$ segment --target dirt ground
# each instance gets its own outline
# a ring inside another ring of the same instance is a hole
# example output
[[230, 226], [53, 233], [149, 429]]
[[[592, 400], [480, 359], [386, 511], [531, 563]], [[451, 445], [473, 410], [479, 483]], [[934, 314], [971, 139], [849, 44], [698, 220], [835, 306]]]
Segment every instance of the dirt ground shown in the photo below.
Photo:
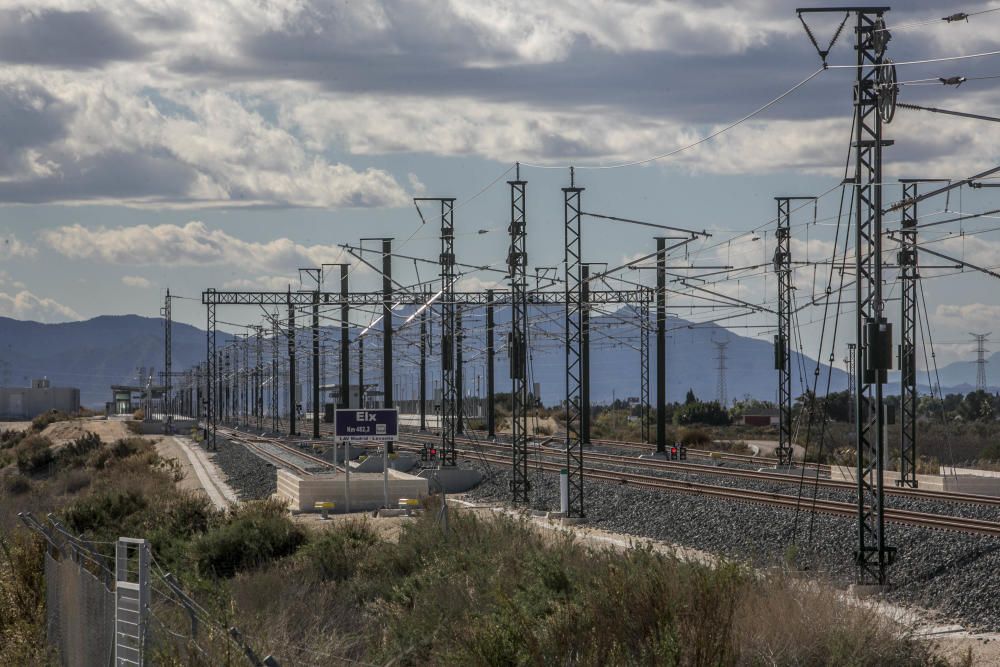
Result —
[[[555, 419], [550, 417], [546, 417], [540, 418], [530, 417], [528, 423], [529, 433], [533, 434], [542, 435], [557, 433], [559, 429], [558, 425]], [[508, 419], [507, 424], [503, 427], [497, 428], [497, 433], [511, 434], [511, 427]]]
[[189, 460], [172, 438], [161, 438], [155, 445], [156, 451], [162, 458], [174, 460], [180, 467], [184, 477], [175, 484], [181, 490], [193, 491], [201, 494], [208, 495], [202, 485]]
[[292, 521], [320, 530], [330, 528], [346, 521], [357, 520], [365, 522], [374, 529], [377, 534], [385, 540], [394, 542], [398, 541], [402, 526], [406, 523], [414, 521], [409, 517], [373, 517], [371, 512], [362, 512], [347, 514], [331, 514], [329, 519], [323, 520], [320, 513], [303, 513], [290, 516]]
[[31, 421], [12, 421], [10, 422], [0, 422], [0, 430], [23, 431], [31, 427]]
[[89, 419], [76, 419], [53, 423], [44, 429], [41, 434], [53, 443], [53, 448], [57, 450], [88, 432], [96, 433], [105, 443], [111, 443], [123, 438], [127, 438], [132, 435], [129, 431], [124, 421], [91, 418]]

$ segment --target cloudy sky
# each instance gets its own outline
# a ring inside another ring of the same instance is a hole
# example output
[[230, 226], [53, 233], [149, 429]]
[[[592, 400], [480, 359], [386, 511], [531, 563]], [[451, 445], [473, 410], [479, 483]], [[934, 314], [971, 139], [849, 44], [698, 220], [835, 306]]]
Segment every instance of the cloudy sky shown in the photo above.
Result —
[[[0, 315], [51, 322], [122, 313], [158, 314], [164, 289], [196, 299], [204, 288], [299, 288], [298, 268], [349, 259], [337, 245], [368, 237], [393, 236], [401, 253], [433, 258], [438, 251], [433, 216], [422, 226], [411, 200], [415, 196], [457, 196], [458, 260], [481, 265], [501, 264], [506, 253], [507, 181], [517, 160], [529, 185], [529, 266], [555, 266], [562, 260], [561, 188], [569, 183], [567, 165], [576, 164], [586, 210], [709, 231], [712, 235], [672, 259], [678, 264], [744, 266], [766, 263], [773, 251], [774, 195], [828, 195], [795, 213], [796, 258], [829, 262], [834, 250], [841, 181], [850, 138], [852, 70], [834, 68], [820, 73], [766, 111], [696, 147], [639, 166], [593, 169], [665, 154], [728, 126], [816, 73], [821, 63], [793, 10], [799, 2], [750, 0], [738, 3], [700, 1], [356, 0], [103, 0], [99, 2], [0, 2]], [[898, 199], [898, 177], [960, 178], [1000, 163], [1000, 124], [901, 109], [886, 133], [896, 144], [886, 150], [887, 200]], [[1000, 3], [953, 4], [917, 0], [889, 12], [890, 55], [899, 62], [1000, 51]], [[1000, 311], [998, 282], [978, 274], [927, 268], [925, 291], [940, 362], [970, 357], [967, 330], [993, 330]], [[900, 66], [901, 101], [995, 116], [1000, 109], [999, 55]], [[930, 247], [990, 268], [1000, 266], [1000, 219], [983, 217], [927, 229]], [[650, 229], [587, 220], [584, 224], [585, 260], [616, 263], [652, 251]], [[997, 190], [965, 189], [921, 206], [928, 221], [999, 208]], [[712, 289], [756, 303], [774, 302], [774, 279], [761, 269], [712, 276]], [[827, 280], [822, 267], [797, 271], [798, 301], [822, 295]], [[769, 336], [759, 315], [724, 320], [737, 334]], [[852, 63], [852, 32], [847, 28], [828, 59], [831, 65]], [[828, 42], [843, 15], [810, 18], [817, 40]], [[204, 311], [195, 301], [177, 301], [176, 318], [203, 326]], [[821, 308], [800, 314], [804, 340], [818, 338]], [[682, 307], [691, 300], [676, 296], [673, 313], [696, 320], [727, 316]], [[361, 266], [353, 274], [357, 288], [375, 288], [375, 274]], [[465, 277], [461, 287], [484, 286], [496, 276], [484, 273]], [[397, 262], [401, 281], [417, 279], [413, 263]], [[936, 77], [969, 76], [959, 88], [941, 86]], [[950, 24], [939, 19], [959, 11], [984, 13]]]

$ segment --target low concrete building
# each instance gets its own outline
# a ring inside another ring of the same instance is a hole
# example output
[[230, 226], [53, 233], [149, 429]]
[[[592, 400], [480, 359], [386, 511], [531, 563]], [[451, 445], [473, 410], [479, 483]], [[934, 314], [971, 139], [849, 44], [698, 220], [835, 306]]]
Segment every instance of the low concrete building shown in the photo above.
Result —
[[80, 392], [79, 388], [63, 387], [51, 387], [48, 379], [37, 379], [32, 381], [32, 387], [6, 387], [0, 388], [0, 418], [24, 420], [33, 418], [38, 415], [51, 410], [57, 410], [67, 413], [79, 412], [80, 407]]

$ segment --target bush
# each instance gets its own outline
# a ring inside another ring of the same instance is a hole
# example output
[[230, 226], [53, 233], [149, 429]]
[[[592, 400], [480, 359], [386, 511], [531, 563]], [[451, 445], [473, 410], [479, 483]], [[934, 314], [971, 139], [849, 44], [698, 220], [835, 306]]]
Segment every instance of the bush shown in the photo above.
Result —
[[350, 520], [324, 532], [311, 540], [300, 552], [305, 562], [319, 580], [342, 581], [354, 576], [359, 564], [368, 559], [374, 546], [381, 542], [367, 522], [358, 520]]
[[51, 446], [51, 442], [45, 437], [34, 434], [25, 438], [16, 449], [16, 461], [18, 469], [23, 473], [32, 474], [45, 470], [54, 461], [54, 455]]
[[729, 413], [717, 402], [704, 402], [696, 401], [679, 407], [674, 413], [673, 420], [675, 425], [705, 424], [710, 425], [729, 425]]
[[155, 453], [150, 442], [144, 439], [136, 437], [130, 437], [117, 440], [109, 446], [93, 450], [87, 462], [89, 466], [99, 469], [105, 468], [110, 462], [123, 459], [142, 454], [152, 454], [155, 458]]
[[193, 542], [193, 555], [200, 572], [226, 578], [231, 577], [237, 572], [257, 567], [295, 552], [306, 540], [305, 532], [285, 515], [285, 505], [271, 501], [253, 501], [231, 511], [228, 522], [210, 529]]
[[5, 429], [0, 434], [0, 450], [3, 450], [12, 448], [19, 444], [26, 434], [26, 432], [22, 430]]
[[149, 506], [149, 501], [145, 496], [135, 491], [113, 490], [83, 498], [67, 508], [64, 513], [65, 523], [71, 531], [78, 534], [87, 532], [103, 534], [108, 530], [116, 532], [125, 532], [127, 524], [134, 525], [135, 521], [130, 521], [134, 516], [146, 510]]
[[57, 410], [51, 410], [36, 416], [32, 421], [32, 430], [39, 432], [43, 430], [49, 425], [56, 422], [69, 420], [70, 416]]
[[91, 475], [87, 471], [78, 469], [70, 469], [61, 479], [61, 484], [63, 493], [68, 494], [74, 494], [89, 486], [92, 481]]
[[75, 463], [83, 463], [82, 459], [88, 454], [93, 451], [100, 448], [103, 444], [101, 439], [97, 434], [87, 431], [84, 435], [68, 444], [59, 452], [59, 458], [65, 461]]
[[702, 446], [711, 442], [711, 437], [707, 432], [701, 429], [693, 428], [686, 428], [680, 430], [678, 435], [680, 443], [686, 447]]
[[5, 492], [9, 495], [14, 496], [25, 494], [31, 490], [31, 482], [29, 478], [19, 474], [12, 474], [4, 477], [3, 484]]
[[133, 419], [137, 421], [143, 421], [145, 418], [145, 412], [143, 408], [138, 408], [133, 414]]

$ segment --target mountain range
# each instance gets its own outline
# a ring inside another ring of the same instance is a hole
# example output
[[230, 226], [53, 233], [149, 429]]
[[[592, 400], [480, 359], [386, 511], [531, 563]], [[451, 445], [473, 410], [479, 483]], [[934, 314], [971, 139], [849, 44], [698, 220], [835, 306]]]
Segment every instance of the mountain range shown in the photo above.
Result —
[[[33, 378], [47, 377], [53, 385], [79, 387], [83, 405], [98, 408], [111, 398], [111, 384], [137, 384], [140, 369], [163, 370], [163, 319], [129, 316], [101, 316], [85, 321], [51, 324], [0, 318], [0, 381], [5, 386], [28, 386]], [[715, 343], [726, 341], [725, 386], [727, 401], [748, 397], [774, 401], [777, 395], [771, 340], [738, 335], [712, 324], [694, 326], [681, 318], [667, 318], [667, 381], [669, 401], [682, 401], [689, 388], [701, 399], [714, 400], [719, 392], [718, 349]], [[614, 316], [592, 317], [591, 360], [591, 398], [597, 404], [640, 395], [640, 375], [638, 343], [634, 325]], [[544, 404], [558, 403], [565, 394], [565, 354], [560, 333], [560, 316], [534, 326], [530, 364], [531, 381], [539, 384]], [[172, 329], [174, 371], [183, 371], [205, 359], [205, 331], [176, 321]], [[476, 377], [484, 374], [485, 337], [481, 320], [471, 320], [467, 324], [479, 327], [465, 338], [467, 391], [475, 391]], [[956, 362], [939, 370], [944, 391], [968, 391], [975, 386], [976, 362]], [[398, 352], [397, 373], [404, 388], [415, 382], [413, 335], [397, 337]], [[815, 360], [793, 353], [793, 395], [798, 396], [812, 381]], [[508, 390], [507, 364], [501, 343], [506, 339], [505, 318], [497, 312], [497, 392]], [[382, 372], [373, 366], [381, 357], [378, 340], [372, 340], [366, 354], [366, 381], [376, 380]], [[839, 391], [847, 387], [847, 374], [840, 368], [833, 368], [830, 390]], [[337, 352], [325, 365], [330, 382], [335, 382]], [[655, 352], [651, 352], [651, 398], [655, 391]], [[336, 340], [339, 329], [324, 327], [323, 339]], [[428, 361], [431, 386], [438, 366], [436, 359]], [[827, 366], [822, 364], [820, 394], [825, 388]], [[890, 376], [889, 393], [893, 393], [897, 379]], [[223, 344], [229, 336], [220, 332], [217, 343]], [[655, 349], [655, 335], [650, 334], [650, 347]], [[352, 368], [356, 371], [357, 360], [352, 357]], [[306, 354], [300, 355], [300, 363], [305, 364]], [[308, 335], [299, 338], [307, 346]], [[352, 330], [352, 340], [360, 331]]]

